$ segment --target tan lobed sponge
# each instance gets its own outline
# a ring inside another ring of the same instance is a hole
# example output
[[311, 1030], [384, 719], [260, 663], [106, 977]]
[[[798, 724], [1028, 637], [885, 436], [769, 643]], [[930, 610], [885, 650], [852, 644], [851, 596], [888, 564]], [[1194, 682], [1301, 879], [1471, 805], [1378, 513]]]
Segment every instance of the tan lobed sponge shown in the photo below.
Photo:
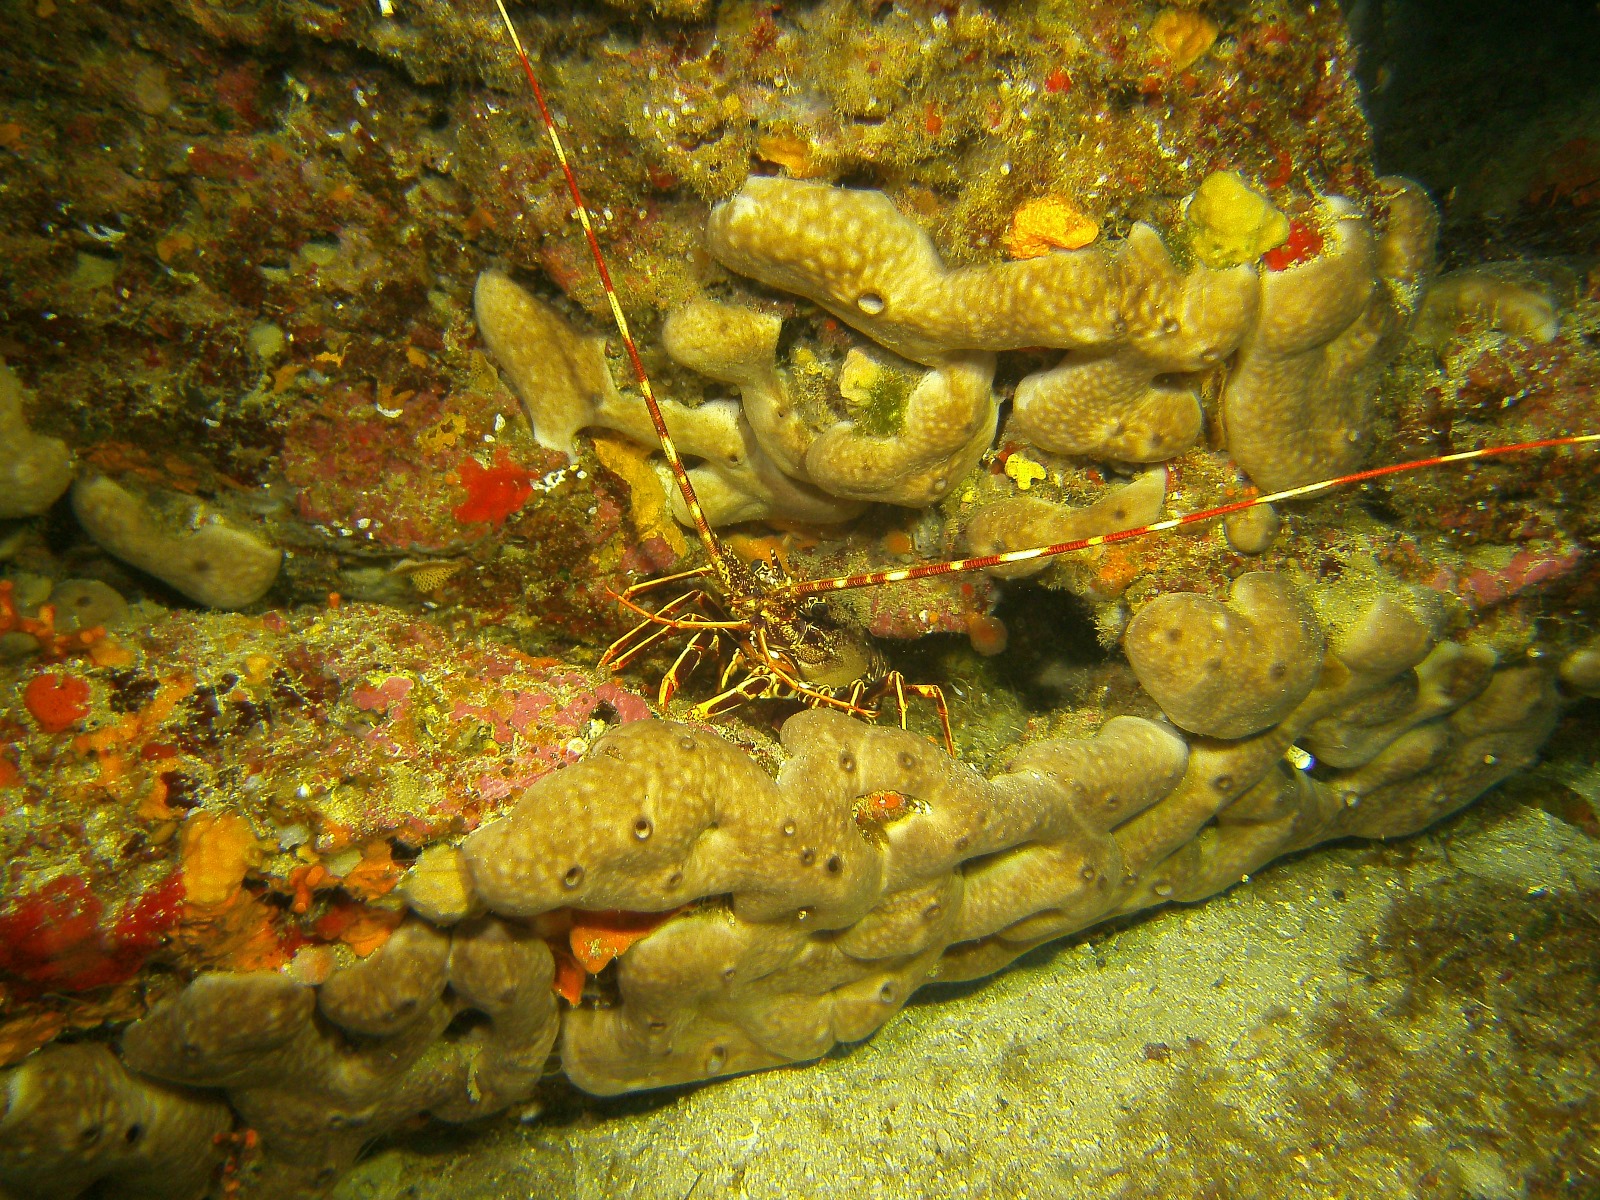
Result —
[[1570, 306], [1576, 291], [1576, 278], [1570, 270], [1556, 263], [1493, 262], [1461, 268], [1439, 278], [1428, 288], [1415, 326], [1416, 341], [1440, 350], [1454, 337], [1487, 331], [1544, 343], [1551, 341], [1559, 334], [1563, 311]]
[[835, 381], [845, 406], [855, 403], [872, 412], [843, 419], [826, 405], [802, 404], [776, 361], [778, 319], [742, 306], [700, 299], [675, 309], [663, 325], [663, 343], [675, 360], [710, 378], [739, 387], [746, 417], [760, 447], [788, 475], [835, 497], [916, 507], [931, 506], [973, 468], [994, 439], [999, 410], [992, 386], [994, 356], [981, 353], [958, 354], [936, 367], [920, 371], [892, 356], [851, 349]]
[[1437, 215], [1430, 199], [1416, 184], [1393, 178], [1384, 180], [1387, 226], [1380, 237], [1367, 216], [1341, 197], [1322, 200], [1319, 224], [1326, 230], [1324, 247], [1313, 258], [1261, 276], [1259, 316], [1243, 343], [1223, 394], [1222, 418], [1229, 454], [1261, 490], [1278, 491], [1345, 473], [1358, 467], [1372, 446], [1373, 402], [1379, 374], [1398, 348], [1432, 272]]
[[1199, 392], [1205, 373], [1219, 367], [1246, 334], [1256, 316], [1259, 288], [1252, 265], [1213, 270], [1200, 265], [1183, 272], [1175, 265], [1159, 235], [1148, 225], [1136, 224], [1117, 252], [1121, 293], [1104, 298], [1122, 314], [1123, 334], [1106, 345], [1070, 353], [1056, 368], [1028, 376], [1019, 383], [1015, 398], [1013, 429], [1046, 451], [1144, 463], [1167, 461], [1189, 449], [1197, 442], [1204, 422]]
[[[180, 1181], [223, 1118], [221, 1106], [149, 1082], [211, 1090], [260, 1136], [264, 1193], [303, 1196], [322, 1192], [367, 1142], [420, 1113], [462, 1122], [532, 1098], [554, 1045], [567, 1078], [601, 1095], [672, 1085], [811, 1059], [880, 1028], [924, 982], [979, 978], [1042, 942], [1157, 904], [1197, 900], [1231, 886], [1272, 858], [1334, 837], [1395, 837], [1436, 821], [1533, 759], [1564, 705], [1553, 662], [1500, 666], [1485, 646], [1440, 641], [1437, 614], [1415, 597], [1350, 593], [1328, 603], [1325, 623], [1285, 577], [1246, 575], [1228, 603], [1193, 612], [1234, 630], [1227, 644], [1250, 665], [1232, 686], [1270, 690], [1272, 715], [1246, 704], [1230, 738], [1187, 735], [1165, 722], [1116, 716], [1090, 738], [1054, 737], [1023, 745], [1003, 772], [988, 779], [917, 735], [825, 711], [801, 712], [782, 727], [784, 761], [776, 776], [717, 733], [667, 721], [640, 721], [613, 729], [576, 765], [543, 777], [505, 815], [422, 859], [403, 891], [440, 924], [413, 915], [379, 951], [313, 987], [278, 973], [204, 975], [126, 1030], [121, 1066], [105, 1049], [49, 1049], [9, 1073], [0, 1132], [0, 1188], [37, 1196], [38, 1165], [103, 1112], [185, 1096], [184, 1142], [151, 1137], [147, 1161]], [[664, 920], [589, 984], [579, 1005], [557, 1004], [551, 946], [572, 910], [605, 908], [661, 914]], [[97, 1158], [92, 1171], [53, 1167], [52, 1198], [120, 1179]], [[1290, 645], [1315, 668], [1287, 684], [1269, 668]], [[1315, 777], [1285, 759], [1296, 743], [1326, 757]]]
[[1560, 668], [1560, 676], [1563, 683], [1575, 692], [1587, 696], [1600, 698], [1600, 637], [1593, 637], [1586, 643], [1570, 652], [1562, 661]]
[[725, 266], [769, 285], [806, 296], [882, 345], [911, 360], [936, 365], [960, 352], [1041, 346], [1073, 350], [1055, 369], [1028, 377], [1017, 387], [1016, 429], [1046, 450], [1141, 462], [1163, 461], [1193, 446], [1202, 426], [1198, 375], [1219, 365], [1247, 333], [1256, 308], [1258, 288], [1254, 266], [1179, 269], [1156, 230], [1138, 223], [1125, 240], [984, 267], [947, 268], [927, 235], [882, 194], [795, 180], [752, 176], [738, 195], [713, 209], [708, 228], [708, 245]]
[[1394, 352], [1431, 276], [1438, 213], [1420, 187], [1400, 178], [1380, 180], [1381, 234], [1354, 204], [1336, 197], [1323, 200], [1310, 223], [1322, 248], [1278, 270], [1261, 270], [1250, 255], [1180, 267], [1154, 227], [1136, 223], [1125, 239], [993, 265], [948, 268], [923, 230], [883, 194], [760, 175], [711, 212], [707, 244], [725, 267], [765, 284], [807, 297], [875, 341], [910, 360], [937, 365], [958, 353], [1048, 346], [1069, 351], [1056, 367], [1024, 378], [1017, 387], [1012, 428], [1046, 451], [1131, 462], [1163, 462], [1194, 446], [1204, 423], [1201, 395], [1207, 379], [1238, 351], [1224, 394], [1221, 414], [1231, 454], [1262, 489], [1277, 490], [1349, 470], [1364, 456], [1372, 435], [1371, 403], [1378, 373]]
[[[877, 344], [849, 352], [836, 384], [844, 413], [803, 399], [776, 361], [780, 321], [750, 308], [706, 299], [670, 313], [661, 338], [675, 361], [740, 390], [741, 402], [661, 403], [667, 424], [684, 453], [702, 460], [693, 477], [714, 525], [771, 516], [818, 522], [848, 519], [856, 501], [924, 507], [937, 503], [977, 464], [994, 438], [999, 408], [992, 387], [994, 352], [1040, 346], [1068, 351], [1054, 367], [1024, 377], [1016, 386], [1010, 430], [1046, 452], [1133, 463], [1165, 463], [1196, 445], [1207, 421], [1202, 395], [1226, 374], [1219, 413], [1230, 453], [1259, 487], [1276, 491], [1348, 471], [1361, 461], [1371, 441], [1376, 377], [1398, 346], [1431, 276], [1437, 214], [1423, 190], [1401, 178], [1381, 180], [1379, 224], [1344, 198], [1323, 199], [1307, 222], [1304, 258], [1267, 271], [1255, 259], [1272, 238], [1246, 238], [1243, 251], [1180, 262], [1154, 227], [1136, 222], [1123, 239], [991, 265], [947, 268], [926, 232], [881, 193], [771, 176], [751, 176], [735, 197], [712, 208], [707, 231], [708, 248], [730, 270], [813, 301]], [[502, 274], [490, 270], [478, 280], [475, 303], [483, 336], [528, 406], [540, 441], [570, 454], [574, 433], [586, 427], [610, 428], [650, 447], [657, 439], [640, 400], [623, 397], [611, 379], [602, 338], [584, 336]], [[1240, 530], [1241, 543], [1265, 548], [1271, 533]], [[1191, 200], [1191, 211], [1224, 176], [1213, 175]], [[1259, 196], [1276, 230], [1286, 219]], [[903, 359], [927, 368], [912, 382]]]
[[[964, 531], [964, 542], [971, 555], [979, 556], [1058, 544], [1147, 525], [1158, 519], [1165, 500], [1167, 478], [1165, 468], [1148, 471], [1131, 482], [1106, 489], [1105, 494], [1087, 506], [1077, 508], [1029, 496], [1013, 496], [982, 504], [975, 510]], [[1025, 578], [1057, 565], [1071, 565], [1060, 560], [1038, 559], [988, 568], [989, 574], [999, 578]]]
[[0, 519], [30, 516], [44, 512], [65, 492], [73, 478], [75, 466], [71, 451], [61, 439], [41, 436], [30, 430], [23, 414], [23, 388], [14, 371], [0, 360]]
[[[999, 408], [991, 387], [993, 355], [968, 353], [917, 375], [903, 386], [894, 372], [858, 355], [853, 377], [861, 388], [904, 387], [893, 428], [876, 429], [798, 403], [777, 363], [778, 318], [743, 307], [701, 299], [673, 310], [662, 327], [662, 342], [674, 360], [717, 382], [738, 387], [743, 404], [711, 399], [695, 406], [657, 400], [679, 452], [700, 461], [689, 474], [712, 526], [770, 517], [827, 524], [857, 516], [866, 500], [921, 508], [933, 504], [976, 464], [993, 440]], [[536, 434], [544, 445], [572, 454], [574, 434], [585, 428], [609, 429], [652, 448], [659, 440], [642, 398], [627, 396], [616, 387], [606, 362], [604, 338], [580, 335], [560, 315], [499, 272], [482, 273], [474, 295], [479, 328], [531, 413]], [[675, 491], [671, 498], [680, 521], [691, 522]]]
[[[550, 989], [554, 968], [549, 946], [526, 929], [485, 916], [444, 932], [414, 917], [369, 958], [336, 972], [318, 990], [273, 972], [205, 975], [127, 1029], [123, 1039], [124, 1060], [141, 1074], [169, 1082], [224, 1090], [238, 1117], [257, 1132], [270, 1165], [269, 1182], [283, 1194], [314, 1193], [332, 1183], [368, 1142], [422, 1112], [453, 1122], [487, 1116], [532, 1093], [557, 1033], [556, 1001]], [[486, 1019], [460, 1036], [444, 1036], [457, 1015], [471, 1010]]]
[[224, 525], [205, 517], [189, 497], [142, 495], [98, 474], [79, 479], [72, 492], [73, 509], [84, 531], [108, 553], [156, 577], [195, 602], [217, 609], [242, 609], [262, 598], [276, 580], [283, 554], [254, 533]]
[[[499, 271], [484, 271], [478, 278], [473, 299], [480, 332], [527, 408], [540, 444], [573, 455], [575, 434], [585, 428], [617, 431], [640, 445], [656, 447], [659, 439], [642, 397], [624, 395], [615, 385], [606, 361], [605, 338], [580, 334], [557, 312]], [[739, 403], [712, 400], [694, 407], [659, 398], [666, 425], [681, 454], [700, 460], [688, 474], [713, 527], [773, 516], [824, 525], [858, 516], [860, 505], [825, 493], [786, 473], [760, 443]], [[753, 390], [777, 386], [772, 364], [778, 325], [750, 311], [745, 319], [695, 320], [666, 328], [666, 342], [676, 357], [707, 368], [703, 373]], [[693, 523], [675, 488], [668, 488], [675, 515], [685, 525]]]
[[807, 297], [886, 348], [912, 361], [935, 365], [956, 350], [1011, 350], [1028, 346], [1068, 348], [1104, 345], [1121, 338], [1128, 320], [1114, 301], [1121, 283], [1119, 258], [1099, 247], [1060, 252], [994, 266], [953, 269], [944, 266], [929, 236], [882, 193], [770, 176], [750, 176], [737, 195], [713, 208], [708, 224], [708, 248], [729, 269], [785, 291]]
[[198, 1200], [223, 1156], [213, 1140], [233, 1127], [233, 1116], [218, 1096], [166, 1086], [130, 1073], [110, 1049], [102, 1045], [56, 1043], [39, 1050], [19, 1064], [0, 1072], [0, 1198], [7, 1200], [70, 1200], [98, 1184], [94, 1194], [107, 1200]]
[[1324, 639], [1311, 608], [1288, 578], [1271, 572], [1249, 572], [1234, 581], [1227, 604], [1196, 593], [1168, 593], [1149, 602], [1132, 618], [1122, 644], [1139, 682], [1175, 724], [1193, 733], [1220, 738], [1241, 738], [1275, 725], [1309, 694], [1321, 671]]

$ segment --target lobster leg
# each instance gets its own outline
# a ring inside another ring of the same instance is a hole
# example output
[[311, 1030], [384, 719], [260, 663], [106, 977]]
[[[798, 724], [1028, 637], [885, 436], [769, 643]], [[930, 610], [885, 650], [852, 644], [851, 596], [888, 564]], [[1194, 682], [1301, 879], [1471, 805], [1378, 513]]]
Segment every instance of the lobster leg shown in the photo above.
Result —
[[799, 684], [795, 689], [796, 698], [809, 707], [831, 708], [872, 721], [877, 714], [872, 708], [863, 706], [858, 702], [859, 698], [853, 691], [850, 699], [842, 699], [837, 696]]
[[662, 586], [688, 579], [706, 577], [712, 573], [710, 567], [702, 567], [646, 580], [631, 585], [622, 592], [621, 597], [632, 600], [637, 596], [656, 589]]
[[714, 652], [719, 635], [713, 631], [699, 629], [689, 640], [668, 671], [663, 675], [658, 694], [659, 705], [664, 711], [682, 683], [694, 670], [707, 653]]
[[900, 728], [906, 729], [908, 724], [907, 694], [928, 700], [934, 705], [939, 719], [945, 747], [952, 757], [956, 756], [947, 703], [942, 689], [936, 685], [908, 683], [899, 671], [889, 671], [862, 699], [859, 683], [852, 692], [852, 702], [862, 705], [861, 710], [876, 718], [882, 700], [892, 695], [898, 708]]
[[778, 679], [771, 673], [750, 674], [738, 684], [695, 706], [691, 714], [698, 719], [707, 719], [727, 713], [750, 701], [767, 697]]
[[945, 747], [952, 758], [957, 757], [952, 734], [948, 706], [942, 689], [936, 684], [915, 684], [907, 682], [898, 671], [892, 672], [897, 700], [900, 710], [900, 723], [902, 728], [906, 727], [907, 709], [905, 695], [909, 693], [929, 701], [934, 705], [939, 720]]
[[601, 658], [599, 664], [621, 670], [646, 650], [664, 638], [686, 626], [675, 623], [674, 615], [706, 597], [706, 593], [697, 589], [682, 594], [661, 607], [645, 621], [633, 627], [611, 644]]

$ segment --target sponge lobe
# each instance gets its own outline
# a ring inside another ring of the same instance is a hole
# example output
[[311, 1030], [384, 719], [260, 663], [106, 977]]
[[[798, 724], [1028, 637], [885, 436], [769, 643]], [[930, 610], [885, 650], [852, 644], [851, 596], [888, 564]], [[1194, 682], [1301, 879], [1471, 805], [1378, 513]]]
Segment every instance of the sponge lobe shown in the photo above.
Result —
[[1174, 723], [1188, 731], [1210, 737], [1241, 738], [1276, 725], [1308, 695], [1321, 673], [1325, 640], [1310, 606], [1286, 577], [1270, 572], [1251, 572], [1234, 581], [1227, 604], [1193, 593], [1167, 594], [1148, 603], [1130, 622], [1123, 645], [1139, 682]]

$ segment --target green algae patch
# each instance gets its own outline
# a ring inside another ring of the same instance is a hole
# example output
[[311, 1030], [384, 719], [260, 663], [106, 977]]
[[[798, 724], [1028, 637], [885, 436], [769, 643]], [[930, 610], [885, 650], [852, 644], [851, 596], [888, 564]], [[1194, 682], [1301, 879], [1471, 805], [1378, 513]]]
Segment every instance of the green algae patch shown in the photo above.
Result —
[[839, 388], [850, 416], [859, 429], [873, 436], [899, 437], [904, 429], [906, 407], [920, 376], [894, 367], [863, 354], [853, 352], [847, 358], [840, 375]]

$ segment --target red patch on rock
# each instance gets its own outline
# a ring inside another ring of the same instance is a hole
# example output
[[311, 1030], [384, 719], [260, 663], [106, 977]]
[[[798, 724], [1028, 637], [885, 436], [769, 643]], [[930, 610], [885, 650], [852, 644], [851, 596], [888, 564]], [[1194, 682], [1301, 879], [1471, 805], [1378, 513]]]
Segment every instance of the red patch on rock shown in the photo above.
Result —
[[532, 493], [532, 475], [510, 460], [505, 450], [500, 449], [493, 465], [486, 468], [471, 457], [464, 459], [459, 469], [459, 481], [469, 497], [451, 512], [457, 521], [463, 523], [486, 522], [497, 527], [508, 517], [521, 509]]
[[151, 954], [163, 946], [180, 919], [184, 890], [180, 874], [176, 873], [137, 898], [121, 913], [110, 931], [100, 928], [105, 905], [82, 876], [60, 876], [29, 896], [19, 898], [0, 918], [0, 971], [15, 994], [28, 999], [49, 992], [80, 992], [125, 981], [136, 974]]
[[1321, 252], [1324, 242], [1322, 235], [1313, 227], [1304, 221], [1297, 218], [1291, 220], [1289, 237], [1285, 242], [1262, 255], [1262, 262], [1268, 269], [1276, 272], [1309, 260]]
[[24, 703], [41, 728], [47, 733], [62, 733], [89, 714], [90, 686], [82, 679], [67, 674], [46, 674], [35, 676], [27, 685], [24, 692]]

